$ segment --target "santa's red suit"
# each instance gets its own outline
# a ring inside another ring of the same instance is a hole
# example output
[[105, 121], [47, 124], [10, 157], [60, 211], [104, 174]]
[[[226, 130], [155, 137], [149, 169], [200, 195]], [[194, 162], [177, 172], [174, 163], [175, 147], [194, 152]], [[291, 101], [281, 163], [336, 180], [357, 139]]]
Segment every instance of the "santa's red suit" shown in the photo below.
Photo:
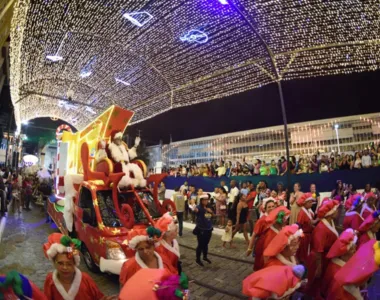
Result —
[[264, 235], [266, 231], [267, 229], [268, 231], [268, 225], [265, 220], [265, 219], [267, 215], [262, 216], [264, 217], [259, 218], [259, 219], [256, 223], [253, 231], [255, 235], [256, 239], [255, 247], [254, 249], [255, 259], [254, 266], [254, 270], [258, 270], [263, 267], [261, 266], [262, 262], [256, 257], [258, 257], [263, 253], [263, 249]]
[[[265, 217], [265, 221], [267, 228], [260, 236], [256, 243], [255, 250], [255, 255], [254, 269], [255, 271], [259, 270], [264, 267], [264, 258], [263, 253], [269, 244], [273, 239], [280, 231], [273, 226], [277, 221], [279, 215], [283, 215], [283, 218], [288, 218], [290, 212], [285, 206], [281, 206], [271, 211], [267, 217]], [[283, 220], [281, 219], [280, 221], [283, 226]]]
[[[125, 145], [121, 142], [118, 146], [115, 142], [116, 138], [121, 140], [122, 136], [122, 132], [113, 132], [111, 137], [112, 141], [108, 146], [112, 159], [116, 162], [122, 164], [122, 170], [125, 175], [119, 183], [119, 186], [124, 187], [132, 185], [136, 187], [146, 187], [146, 181], [144, 178], [143, 173], [140, 167], [136, 164], [129, 162], [133, 159], [137, 157], [136, 149], [141, 139], [137, 137], [135, 142], [135, 146], [130, 149], [126, 149]], [[129, 177], [131, 172], [134, 176], [134, 178]]]
[[360, 226], [363, 222], [364, 221], [363, 219], [357, 211], [350, 211], [346, 213], [343, 222], [343, 227], [344, 229], [351, 228], [358, 231]]
[[101, 300], [104, 296], [95, 283], [91, 277], [87, 274], [82, 272], [76, 268], [75, 275], [73, 282], [69, 291], [66, 291], [65, 289], [58, 279], [56, 271], [47, 275], [44, 286], [44, 292], [48, 300], [65, 300], [69, 299], [78, 300]]
[[360, 214], [361, 216], [364, 220], [370, 215], [374, 212], [376, 211], [376, 209], [375, 205], [368, 205], [368, 199], [375, 199], [378, 197], [372, 192], [365, 194], [364, 200], [365, 202], [363, 206]]
[[335, 228], [335, 225], [333, 221], [330, 223], [325, 217], [333, 214], [337, 209], [339, 205], [339, 202], [335, 200], [327, 200], [323, 202], [318, 211], [318, 216], [321, 220], [318, 224], [313, 231], [312, 235], [311, 246], [311, 252], [307, 260], [308, 274], [308, 283], [306, 288], [307, 294], [314, 296], [318, 295], [320, 291], [320, 286], [321, 282], [320, 278], [316, 278], [317, 272], [317, 259], [318, 253], [321, 257], [321, 279], [328, 265], [328, 260], [326, 256], [331, 247], [338, 238], [339, 234]]
[[272, 266], [253, 273], [243, 280], [243, 288], [242, 293], [254, 300], [265, 299], [288, 299], [299, 287], [300, 289], [306, 271], [305, 267], [301, 265], [298, 265], [293, 267], [289, 266]]
[[378, 241], [374, 240], [370, 240], [365, 244], [360, 247], [357, 251], [341, 269], [335, 274], [332, 286], [326, 299], [327, 300], [354, 300], [363, 299], [360, 290], [360, 286], [364, 285], [372, 276], [375, 272], [379, 270], [380, 262], [380, 246]]
[[367, 242], [372, 239], [376, 239], [375, 233], [372, 230], [373, 226], [379, 223], [380, 221], [380, 211], [375, 211], [366, 218], [359, 228], [360, 235], [359, 239], [358, 246], [359, 247]]
[[335, 275], [340, 269], [340, 268], [344, 266], [346, 262], [339, 257], [341, 257], [347, 254], [350, 250], [353, 251], [357, 241], [357, 237], [353, 229], [348, 229], [341, 233], [341, 234], [330, 249], [326, 257], [331, 260], [330, 261], [327, 268], [322, 281], [321, 286], [321, 291], [322, 295], [327, 296], [332, 285], [331, 284], [333, 281]]
[[312, 220], [314, 219], [314, 212], [310, 209], [306, 209], [304, 206], [307, 202], [315, 200], [314, 196], [310, 193], [305, 193], [297, 200], [297, 204], [301, 207], [301, 209], [297, 217], [297, 222], [301, 227], [303, 231], [303, 236], [300, 242], [299, 249], [297, 253], [297, 258], [302, 262], [306, 262], [307, 258], [310, 253], [311, 241], [311, 237], [314, 227], [312, 224]]

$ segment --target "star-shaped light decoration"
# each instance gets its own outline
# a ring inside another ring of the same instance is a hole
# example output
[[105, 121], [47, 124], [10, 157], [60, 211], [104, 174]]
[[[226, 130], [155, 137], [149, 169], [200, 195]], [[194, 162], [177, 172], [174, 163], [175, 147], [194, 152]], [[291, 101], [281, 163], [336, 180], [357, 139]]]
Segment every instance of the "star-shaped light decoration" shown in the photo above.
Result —
[[96, 206], [98, 206], [98, 201], [96, 197], [93, 201], [93, 205]]
[[96, 262], [99, 262], [100, 258], [98, 254], [98, 253], [95, 252], [94, 257]]
[[102, 232], [105, 228], [105, 224], [104, 226], [103, 222], [101, 222], [98, 224], [98, 227]]
[[99, 237], [99, 244], [101, 245], [105, 244], [105, 238], [103, 237]]
[[122, 243], [122, 245], [124, 245], [128, 246], [129, 243], [127, 239], [125, 239]]
[[87, 224], [82, 222], [82, 229], [84, 232], [85, 230], [86, 232]]

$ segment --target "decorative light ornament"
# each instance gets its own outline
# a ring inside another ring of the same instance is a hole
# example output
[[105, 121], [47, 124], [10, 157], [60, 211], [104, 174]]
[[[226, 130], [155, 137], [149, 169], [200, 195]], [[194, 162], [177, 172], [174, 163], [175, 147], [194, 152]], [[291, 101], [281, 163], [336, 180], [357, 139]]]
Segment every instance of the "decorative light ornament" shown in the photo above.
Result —
[[46, 57], [47, 59], [52, 61], [55, 62], [61, 61], [63, 58], [63, 57], [56, 55], [47, 55]]
[[131, 84], [118, 78], [115, 78], [115, 81], [119, 83], [121, 83], [127, 86], [130, 86]]
[[59, 119], [56, 117], [51, 117], [50, 119], [53, 121], [57, 121]]
[[228, 5], [229, 4], [227, 0], [219, 0], [220, 3], [224, 5]]
[[148, 23], [153, 17], [152, 15], [147, 12], [143, 11], [144, 12], [131, 12], [123, 14], [123, 17], [130, 21], [133, 24], [139, 27], [141, 27]]
[[181, 41], [186, 42], [193, 43], [193, 42], [201, 44], [206, 43], [208, 40], [209, 39], [207, 34], [202, 31], [194, 29], [189, 31], [184, 35], [180, 37], [180, 39]]
[[92, 69], [94, 64], [96, 61], [96, 56], [95, 56], [90, 59], [81, 71], [80, 73], [80, 77], [83, 78], [89, 77], [92, 73]]

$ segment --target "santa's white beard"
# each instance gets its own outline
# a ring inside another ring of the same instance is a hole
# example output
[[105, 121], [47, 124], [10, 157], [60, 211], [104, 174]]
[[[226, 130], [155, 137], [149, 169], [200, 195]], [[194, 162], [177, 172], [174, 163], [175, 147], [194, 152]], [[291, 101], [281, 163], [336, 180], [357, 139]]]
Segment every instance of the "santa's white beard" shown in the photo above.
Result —
[[[120, 188], [121, 187], [126, 187], [132, 185], [135, 187], [145, 187], [146, 185], [146, 180], [144, 179], [142, 171], [138, 165], [133, 163], [127, 163], [129, 164], [122, 163], [122, 170], [124, 174], [125, 172], [125, 177], [124, 175], [119, 183]], [[132, 172], [133, 173], [135, 178], [131, 178], [130, 176], [130, 172]]]

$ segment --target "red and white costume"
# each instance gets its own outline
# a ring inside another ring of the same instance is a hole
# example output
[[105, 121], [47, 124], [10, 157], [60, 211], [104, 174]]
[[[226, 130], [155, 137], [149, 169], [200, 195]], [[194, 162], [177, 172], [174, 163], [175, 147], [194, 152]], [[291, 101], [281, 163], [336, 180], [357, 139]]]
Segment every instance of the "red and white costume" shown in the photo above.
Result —
[[[166, 261], [170, 262], [173, 268], [176, 269], [178, 268], [178, 263], [180, 256], [180, 251], [178, 242], [175, 238], [170, 245], [163, 237], [160, 241], [160, 245], [157, 247], [157, 251], [161, 256], [166, 258]], [[162, 233], [177, 231], [177, 226], [174, 222], [174, 218], [169, 214], [171, 213], [166, 213], [156, 222], [155, 227], [159, 229]]]
[[297, 201], [297, 203], [301, 208], [297, 218], [297, 222], [301, 227], [303, 231], [303, 237], [301, 240], [299, 249], [297, 253], [298, 259], [302, 262], [306, 262], [307, 258], [310, 253], [311, 246], [311, 237], [314, 227], [312, 224], [312, 220], [314, 219], [314, 214], [311, 209], [307, 209], [303, 206], [309, 201], [315, 201], [315, 197], [310, 193], [304, 193]]
[[316, 279], [317, 265], [317, 254], [321, 254], [321, 276], [322, 278], [328, 264], [328, 260], [326, 256], [331, 247], [338, 238], [339, 234], [335, 228], [334, 222], [330, 223], [324, 218], [331, 215], [337, 210], [339, 205], [339, 201], [335, 200], [324, 200], [318, 211], [317, 217], [322, 220], [318, 224], [313, 231], [312, 235], [311, 246], [311, 252], [307, 260], [308, 278], [307, 293], [311, 295], [318, 295], [320, 288], [320, 279]]
[[345, 215], [343, 222], [343, 226], [344, 230], [348, 228], [351, 228], [358, 231], [360, 226], [363, 222], [364, 220], [361, 216], [359, 212], [355, 211], [362, 203], [362, 199], [360, 195], [356, 195], [352, 197], [351, 196], [352, 205], [350, 209]]
[[263, 252], [264, 233], [265, 233], [268, 228], [268, 225], [265, 220], [267, 215], [265, 212], [266, 215], [260, 218], [256, 221], [253, 232], [254, 232], [256, 240], [254, 251], [255, 255], [254, 270], [259, 270], [263, 266], [259, 264], [261, 263], [257, 257], [260, 256]]
[[349, 252], [355, 245], [357, 241], [357, 237], [353, 229], [346, 229], [339, 237], [335, 242], [328, 252], [327, 257], [330, 261], [327, 268], [325, 273], [323, 279], [321, 286], [321, 293], [326, 296], [328, 295], [335, 275], [340, 269], [340, 268], [344, 266], [346, 262], [339, 258]]
[[359, 247], [367, 242], [372, 239], [376, 239], [376, 237], [375, 233], [371, 231], [371, 228], [380, 221], [380, 211], [375, 211], [375, 212], [368, 216], [364, 221], [359, 228], [360, 235], [359, 239], [358, 246]]
[[265, 217], [265, 225], [267, 229], [262, 233], [256, 243], [255, 250], [255, 256], [254, 269], [255, 271], [259, 270], [264, 267], [264, 257], [263, 255], [264, 251], [271, 241], [280, 231], [272, 225], [275, 224], [280, 213], [284, 215], [284, 217], [289, 218], [290, 212], [285, 206], [280, 206], [271, 211], [267, 217]]
[[[136, 137], [135, 146], [128, 150], [122, 142], [119, 146], [113, 140], [122, 138], [122, 132], [112, 132], [112, 140], [108, 147], [112, 158], [116, 163], [121, 163], [122, 167], [122, 171], [126, 174], [119, 183], [119, 186], [124, 187], [132, 185], [136, 187], [146, 187], [146, 180], [144, 179], [142, 171], [138, 165], [129, 161], [137, 157], [136, 149], [141, 139], [137, 138]], [[134, 178], [130, 178], [130, 172], [134, 174]]]
[[[123, 285], [138, 271], [141, 269], [148, 268], [148, 267], [141, 258], [138, 252], [136, 250], [135, 256], [125, 262], [122, 266], [119, 279], [120, 284]], [[141, 230], [137, 229], [130, 232], [130, 239], [127, 246], [133, 250], [135, 250], [138, 244], [143, 241], [147, 241], [151, 238], [147, 235], [146, 230]], [[166, 269], [170, 273], [175, 274], [176, 270], [172, 267], [170, 263], [163, 259], [159, 253], [155, 252], [153, 253], [157, 259], [158, 265], [158, 269]], [[155, 243], [155, 247], [158, 247], [159, 243]]]
[[270, 299], [284, 299], [292, 295], [296, 290], [300, 288], [306, 271], [305, 267], [301, 265], [298, 265], [293, 267], [289, 266], [272, 266], [253, 273], [243, 280], [243, 288], [242, 293], [247, 296], [249, 296], [251, 300]]
[[326, 299], [329, 300], [357, 300], [363, 299], [359, 287], [366, 283], [379, 268], [380, 262], [380, 246], [378, 241], [374, 240], [370, 240], [359, 248], [352, 258], [335, 274], [329, 294]]
[[376, 195], [373, 193], [371, 192], [366, 194], [364, 200], [365, 202], [363, 206], [360, 214], [361, 216], [364, 220], [374, 212], [376, 211], [376, 207], [374, 205], [370, 206], [367, 204], [367, 200], [371, 198], [376, 199]]
[[273, 239], [265, 250], [264, 252], [264, 256], [270, 258], [264, 263], [264, 268], [277, 265], [278, 266], [295, 266], [297, 263], [296, 257], [293, 256], [289, 257], [285, 257], [282, 253], [284, 250], [293, 240], [301, 238], [303, 234], [301, 228], [296, 224], [294, 224], [289, 226], [285, 226]]
[[68, 253], [68, 256], [72, 251], [72, 253], [75, 263], [75, 273], [73, 281], [69, 291], [66, 291], [58, 278], [58, 273], [56, 270], [48, 274], [45, 280], [44, 287], [44, 292], [48, 300], [99, 300], [104, 297], [103, 293], [99, 289], [91, 277], [77, 268], [80, 263], [80, 253], [74, 250], [73, 253], [71, 247], [67, 247], [61, 244], [60, 242], [63, 235], [59, 233], [53, 233], [48, 237], [48, 241], [43, 247], [45, 255], [51, 260], [53, 260], [57, 254]]

